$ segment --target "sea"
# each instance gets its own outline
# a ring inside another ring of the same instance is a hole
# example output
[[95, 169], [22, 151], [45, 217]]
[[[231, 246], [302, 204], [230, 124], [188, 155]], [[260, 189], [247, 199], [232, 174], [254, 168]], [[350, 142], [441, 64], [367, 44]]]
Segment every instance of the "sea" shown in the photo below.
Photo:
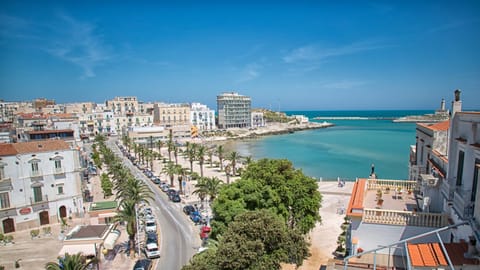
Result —
[[[301, 131], [289, 134], [265, 136], [260, 138], [232, 141], [225, 145], [225, 149], [229, 151], [236, 151], [242, 156], [250, 156], [254, 159], [269, 158], [290, 160], [296, 169], [301, 169], [305, 174], [320, 180], [336, 180], [353, 181], [357, 178], [369, 177], [372, 166], [378, 178], [403, 180], [408, 178], [408, 166], [410, 146], [415, 144], [416, 128], [416, 123], [394, 123], [391, 119], [406, 116], [434, 113], [433, 110], [378, 110], [374, 111], [286, 111], [286, 115], [304, 115], [314, 122], [328, 122], [336, 125], [328, 128]], [[317, 116], [322, 119], [314, 120]]]

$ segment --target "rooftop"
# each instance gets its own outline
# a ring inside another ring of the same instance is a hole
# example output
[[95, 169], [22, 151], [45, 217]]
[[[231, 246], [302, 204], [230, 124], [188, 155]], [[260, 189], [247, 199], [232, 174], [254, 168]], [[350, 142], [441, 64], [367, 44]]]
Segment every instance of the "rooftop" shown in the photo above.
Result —
[[449, 128], [450, 124], [450, 120], [445, 120], [447, 121], [437, 122], [439, 123], [429, 124], [419, 123], [418, 125], [434, 131], [447, 131]]
[[[447, 257], [444, 253], [439, 243], [427, 243], [415, 244], [407, 243], [408, 252], [412, 266], [415, 267], [444, 267], [448, 266]], [[479, 265], [479, 261], [475, 259], [465, 258], [465, 254], [468, 248], [467, 243], [447, 243], [444, 244], [449, 258], [454, 266], [471, 265]]]
[[117, 202], [115, 201], [105, 201], [101, 202], [95, 202], [90, 205], [90, 211], [94, 211], [110, 209], [116, 209], [117, 207]]
[[77, 226], [67, 235], [66, 240], [79, 240], [87, 238], [96, 238], [100, 239], [105, 237], [107, 232], [109, 231], [110, 225], [103, 224], [101, 225], [91, 225]]
[[51, 151], [66, 150], [71, 149], [68, 143], [62, 140], [42, 140], [40, 141], [24, 142], [14, 143], [0, 144], [0, 156], [7, 156], [11, 155], [32, 153], [45, 152]]

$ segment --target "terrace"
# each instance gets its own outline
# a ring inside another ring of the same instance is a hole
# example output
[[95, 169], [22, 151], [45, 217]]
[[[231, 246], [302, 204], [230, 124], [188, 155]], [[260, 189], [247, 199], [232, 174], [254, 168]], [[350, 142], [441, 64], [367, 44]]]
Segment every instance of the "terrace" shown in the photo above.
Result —
[[362, 222], [379, 224], [392, 225], [430, 227], [441, 227], [448, 224], [448, 220], [446, 215], [441, 213], [432, 213], [422, 212], [417, 203], [415, 196], [416, 181], [394, 180], [372, 179], [360, 179], [355, 185], [348, 211], [347, 212], [350, 217], [361, 217]]

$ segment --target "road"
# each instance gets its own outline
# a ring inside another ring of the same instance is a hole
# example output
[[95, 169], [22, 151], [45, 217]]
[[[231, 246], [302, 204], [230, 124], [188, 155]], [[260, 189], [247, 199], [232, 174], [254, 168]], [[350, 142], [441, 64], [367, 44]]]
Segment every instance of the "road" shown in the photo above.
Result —
[[109, 139], [106, 144], [120, 157], [123, 158], [124, 165], [131, 170], [132, 174], [139, 179], [141, 179], [152, 189], [154, 196], [154, 201], [151, 206], [154, 210], [157, 218], [157, 223], [160, 228], [160, 248], [161, 256], [158, 260], [156, 269], [180, 269], [189, 262], [190, 258], [195, 254], [200, 244], [198, 236], [198, 230], [183, 213], [181, 204], [175, 204], [169, 201], [167, 196], [138, 169], [127, 159], [123, 155], [112, 139]]

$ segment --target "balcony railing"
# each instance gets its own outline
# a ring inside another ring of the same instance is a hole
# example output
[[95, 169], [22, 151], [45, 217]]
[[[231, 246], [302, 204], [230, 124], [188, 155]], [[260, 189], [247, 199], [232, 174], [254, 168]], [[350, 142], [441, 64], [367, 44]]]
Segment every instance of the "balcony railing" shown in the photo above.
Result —
[[39, 170], [30, 170], [30, 177], [38, 177], [42, 176], [42, 172], [41, 169], [37, 169]]
[[403, 190], [414, 190], [417, 186], [417, 181], [394, 180], [383, 179], [368, 179], [367, 182], [367, 190], [374, 190], [379, 189], [390, 188], [391, 190], [395, 190], [399, 188]]
[[448, 225], [448, 217], [446, 214], [430, 213], [407, 211], [388, 210], [380, 209], [367, 208], [364, 209], [362, 221], [366, 223], [371, 223], [380, 224], [408, 226], [431, 227], [442, 227]]
[[454, 197], [454, 190], [453, 190], [448, 182], [449, 181], [444, 180], [441, 185], [441, 192], [443, 196], [446, 200], [450, 202], [453, 201]]
[[63, 167], [55, 167], [53, 170], [54, 174], [64, 174], [64, 170]]
[[453, 206], [455, 210], [460, 217], [465, 220], [470, 218], [473, 217], [474, 211], [474, 203], [470, 202], [471, 192], [472, 191], [466, 191], [459, 188], [454, 192]]
[[30, 197], [30, 202], [33, 206], [33, 204], [37, 204], [45, 202], [48, 202], [48, 195], [43, 195], [43, 196], [35, 198], [36, 197]]

